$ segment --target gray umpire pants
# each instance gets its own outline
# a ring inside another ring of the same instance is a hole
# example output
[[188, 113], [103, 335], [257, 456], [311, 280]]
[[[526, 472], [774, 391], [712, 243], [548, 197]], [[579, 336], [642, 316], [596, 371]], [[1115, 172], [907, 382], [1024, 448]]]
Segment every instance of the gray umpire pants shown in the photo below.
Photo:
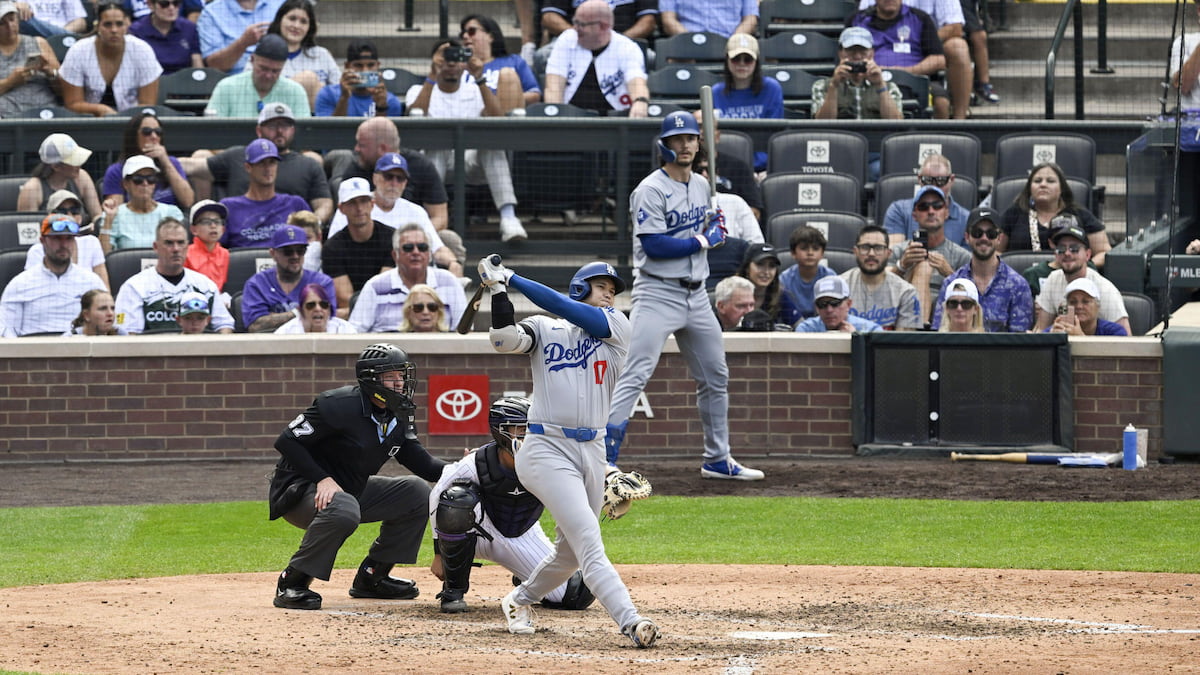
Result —
[[299, 548], [290, 561], [291, 567], [316, 578], [329, 581], [339, 548], [361, 523], [381, 522], [379, 535], [371, 545], [368, 555], [379, 562], [411, 564], [415, 563], [427, 524], [430, 485], [417, 476], [390, 477], [372, 476], [359, 499], [346, 492], [338, 492], [326, 508], [317, 513], [314, 504], [316, 485], [311, 486], [298, 505], [283, 516], [286, 521], [306, 531]]

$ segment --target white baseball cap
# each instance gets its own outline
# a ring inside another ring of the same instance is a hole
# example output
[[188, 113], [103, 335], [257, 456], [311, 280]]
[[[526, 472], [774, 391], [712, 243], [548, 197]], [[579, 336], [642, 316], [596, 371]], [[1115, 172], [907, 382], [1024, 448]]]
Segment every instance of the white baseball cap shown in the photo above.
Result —
[[345, 180], [340, 184], [338, 192], [338, 203], [341, 204], [359, 197], [365, 196], [370, 197], [373, 195], [370, 184], [364, 179], [360, 177], [356, 177]]
[[153, 159], [144, 155], [134, 155], [126, 160], [123, 166], [122, 175], [125, 178], [129, 177], [144, 169], [153, 169], [157, 174], [158, 168]]
[[66, 164], [77, 167], [83, 165], [93, 152], [78, 145], [70, 135], [62, 133], [54, 133], [46, 137], [39, 148], [39, 157], [44, 164]]
[[850, 290], [847, 282], [838, 275], [823, 277], [817, 281], [814, 287], [814, 299], [825, 298], [829, 298], [840, 300], [850, 296]]
[[1090, 279], [1083, 277], [1070, 282], [1065, 289], [1065, 296], [1069, 296], [1072, 291], [1082, 291], [1096, 299], [1100, 299], [1100, 292], [1098, 286]]
[[979, 301], [978, 291], [975, 283], [971, 280], [963, 278], [959, 278], [951, 281], [947, 289], [945, 299], [958, 298], [968, 298], [978, 305]]

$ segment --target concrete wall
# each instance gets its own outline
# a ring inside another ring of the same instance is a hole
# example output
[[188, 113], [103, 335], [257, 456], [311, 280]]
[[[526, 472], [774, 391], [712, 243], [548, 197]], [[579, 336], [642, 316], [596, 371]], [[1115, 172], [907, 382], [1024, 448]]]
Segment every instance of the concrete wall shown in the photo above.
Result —
[[[488, 374], [493, 398], [506, 391], [531, 389], [526, 358], [494, 354], [483, 334], [462, 337], [437, 335], [299, 336], [244, 335], [199, 337], [163, 336], [61, 339], [33, 338], [3, 341], [0, 351], [0, 462], [244, 458], [274, 457], [273, 443], [280, 430], [322, 390], [352, 382], [354, 358], [364, 345], [385, 339], [401, 345], [413, 355], [422, 381], [431, 374]], [[726, 336], [730, 372], [732, 442], [737, 456], [851, 455], [851, 384], [849, 335], [739, 334]], [[1152, 338], [1073, 338], [1076, 451], [1113, 452], [1120, 449], [1120, 430], [1129, 422], [1149, 429], [1151, 458], [1161, 447], [1162, 401], [1161, 346]], [[694, 386], [671, 340], [646, 393], [655, 419], [634, 416], [623, 456], [701, 457], [701, 427], [694, 405]], [[426, 445], [437, 455], [451, 459], [483, 439], [463, 436], [425, 436]], [[427, 409], [426, 390], [418, 386], [418, 406]], [[418, 427], [424, 434], [424, 414], [418, 413]]]

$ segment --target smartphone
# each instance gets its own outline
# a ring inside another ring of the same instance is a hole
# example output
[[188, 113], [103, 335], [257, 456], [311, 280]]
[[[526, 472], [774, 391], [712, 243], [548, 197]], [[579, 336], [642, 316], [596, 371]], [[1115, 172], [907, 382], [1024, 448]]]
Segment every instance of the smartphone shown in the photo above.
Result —
[[1058, 306], [1057, 311], [1058, 316], [1065, 316], [1070, 308], [1069, 305], [1062, 305]]
[[25, 63], [25, 68], [43, 68], [45, 61], [43, 56], [39, 54], [35, 54], [28, 57]]
[[925, 230], [919, 230], [914, 236], [914, 241], [920, 243], [923, 247], [928, 248], [929, 233]]
[[377, 71], [362, 71], [358, 73], [360, 85], [366, 88], [373, 88], [379, 85], [380, 79], [380, 73]]

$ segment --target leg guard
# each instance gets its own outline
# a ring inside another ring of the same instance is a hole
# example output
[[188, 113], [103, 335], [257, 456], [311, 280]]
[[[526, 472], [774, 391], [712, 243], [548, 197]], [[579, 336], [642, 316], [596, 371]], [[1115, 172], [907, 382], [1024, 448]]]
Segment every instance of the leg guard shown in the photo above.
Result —
[[442, 611], [452, 613], [466, 611], [466, 605], [463, 599], [469, 588], [469, 582], [476, 545], [476, 534], [456, 535], [439, 534], [437, 550], [441, 557], [444, 577], [442, 591], [438, 595], [442, 605]]
[[621, 445], [625, 436], [628, 420], [626, 420], [618, 425], [608, 424], [606, 428], [606, 437], [605, 441], [606, 451], [606, 460], [609, 465], [616, 466], [618, 459]]
[[583, 580], [581, 571], [576, 571], [568, 581], [562, 601], [557, 603], [544, 600], [540, 603], [546, 608], [568, 610], [583, 610], [590, 606], [595, 600], [594, 596]]

